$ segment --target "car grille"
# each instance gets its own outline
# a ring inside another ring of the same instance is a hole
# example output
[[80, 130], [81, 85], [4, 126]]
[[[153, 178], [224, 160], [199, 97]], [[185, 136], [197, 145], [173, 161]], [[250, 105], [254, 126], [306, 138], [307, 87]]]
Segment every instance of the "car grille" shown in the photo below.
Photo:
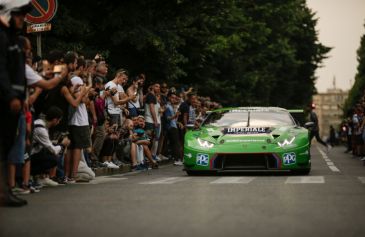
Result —
[[279, 159], [274, 156], [276, 155], [267, 153], [261, 154], [218, 154], [214, 161], [214, 169], [233, 170], [262, 170], [279, 169]]

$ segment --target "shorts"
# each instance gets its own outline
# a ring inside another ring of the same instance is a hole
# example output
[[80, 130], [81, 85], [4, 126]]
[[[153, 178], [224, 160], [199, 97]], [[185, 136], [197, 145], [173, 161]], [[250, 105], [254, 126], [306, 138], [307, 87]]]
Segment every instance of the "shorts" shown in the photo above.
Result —
[[157, 127], [155, 127], [153, 123], [148, 123], [147, 121], [145, 124], [145, 130], [147, 135], [154, 139], [158, 140], [160, 137], [161, 130], [161, 126], [159, 123]]
[[70, 133], [70, 141], [71, 139], [70, 149], [85, 149], [91, 147], [91, 142], [90, 129], [88, 125], [86, 126], [71, 126], [69, 127]]

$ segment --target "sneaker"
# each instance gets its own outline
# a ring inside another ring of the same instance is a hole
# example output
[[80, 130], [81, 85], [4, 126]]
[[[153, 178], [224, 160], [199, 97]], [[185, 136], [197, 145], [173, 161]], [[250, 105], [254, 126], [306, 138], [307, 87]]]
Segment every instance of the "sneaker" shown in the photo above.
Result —
[[33, 186], [29, 186], [29, 189], [31, 193], [36, 193], [40, 192], [40, 189], [36, 188]]
[[361, 161], [365, 161], [365, 157], [363, 157], [362, 156]]
[[156, 155], [152, 155], [152, 159], [155, 161], [160, 162], [161, 161], [160, 157]]
[[35, 181], [30, 181], [30, 186], [35, 187], [33, 188], [39, 189], [43, 188], [43, 185], [38, 182], [38, 180], [33, 180]]
[[76, 183], [75, 179], [67, 177], [66, 175], [63, 180], [64, 182], [68, 184], [72, 184]]
[[169, 160], [169, 158], [161, 154], [157, 156], [163, 161], [168, 160]]
[[39, 179], [38, 181], [44, 186], [58, 186], [58, 183], [47, 177], [48, 178]]
[[117, 169], [119, 169], [119, 166], [118, 166], [112, 162], [109, 162], [108, 168]]
[[12, 188], [12, 193], [16, 194], [17, 195], [26, 195], [31, 193], [31, 191], [27, 188], [23, 188], [16, 187]]
[[20, 207], [26, 205], [27, 205], [27, 201], [23, 199], [17, 197], [13, 194], [12, 193], [8, 193], [1, 196], [0, 197], [0, 206], [15, 207]]
[[179, 160], [177, 161], [176, 162], [175, 160], [174, 165], [178, 166], [182, 166], [183, 164], [183, 162]]
[[60, 185], [66, 185], [67, 184], [64, 180], [64, 179], [56, 177], [52, 177], [51, 180], [52, 180]]

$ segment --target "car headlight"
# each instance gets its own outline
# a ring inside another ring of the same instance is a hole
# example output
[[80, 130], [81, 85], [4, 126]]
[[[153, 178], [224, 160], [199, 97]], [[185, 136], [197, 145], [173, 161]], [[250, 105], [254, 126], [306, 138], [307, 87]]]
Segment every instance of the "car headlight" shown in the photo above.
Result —
[[295, 138], [295, 137], [290, 138], [292, 139], [284, 139], [284, 141], [280, 142], [278, 142], [279, 147], [284, 147], [290, 145], [294, 142]]
[[213, 143], [203, 140], [202, 140], [199, 138], [197, 138], [197, 140], [200, 146], [206, 148], [211, 148], [215, 145]]

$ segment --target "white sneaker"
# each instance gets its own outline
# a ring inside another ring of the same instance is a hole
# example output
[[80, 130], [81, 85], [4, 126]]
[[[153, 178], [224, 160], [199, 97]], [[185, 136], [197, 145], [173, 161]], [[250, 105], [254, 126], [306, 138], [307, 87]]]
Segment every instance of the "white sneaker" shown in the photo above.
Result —
[[363, 157], [362, 156], [361, 161], [365, 161], [365, 157]]
[[183, 162], [179, 160], [180, 161], [176, 161], [175, 160], [174, 165], [178, 166], [182, 166], [183, 164]]
[[152, 159], [153, 159], [158, 162], [162, 161], [161, 160], [161, 158], [160, 157], [156, 155], [152, 155]]
[[112, 162], [109, 162], [108, 168], [117, 169], [119, 169], [119, 166], [118, 166]]
[[44, 186], [58, 186], [58, 183], [54, 181], [47, 177], [48, 178], [39, 179], [38, 182], [40, 183]]
[[105, 165], [105, 167], [109, 168], [110, 164], [108, 161], [103, 162], [103, 165]]
[[161, 154], [158, 156], [161, 160], [169, 160], [169, 158]]

